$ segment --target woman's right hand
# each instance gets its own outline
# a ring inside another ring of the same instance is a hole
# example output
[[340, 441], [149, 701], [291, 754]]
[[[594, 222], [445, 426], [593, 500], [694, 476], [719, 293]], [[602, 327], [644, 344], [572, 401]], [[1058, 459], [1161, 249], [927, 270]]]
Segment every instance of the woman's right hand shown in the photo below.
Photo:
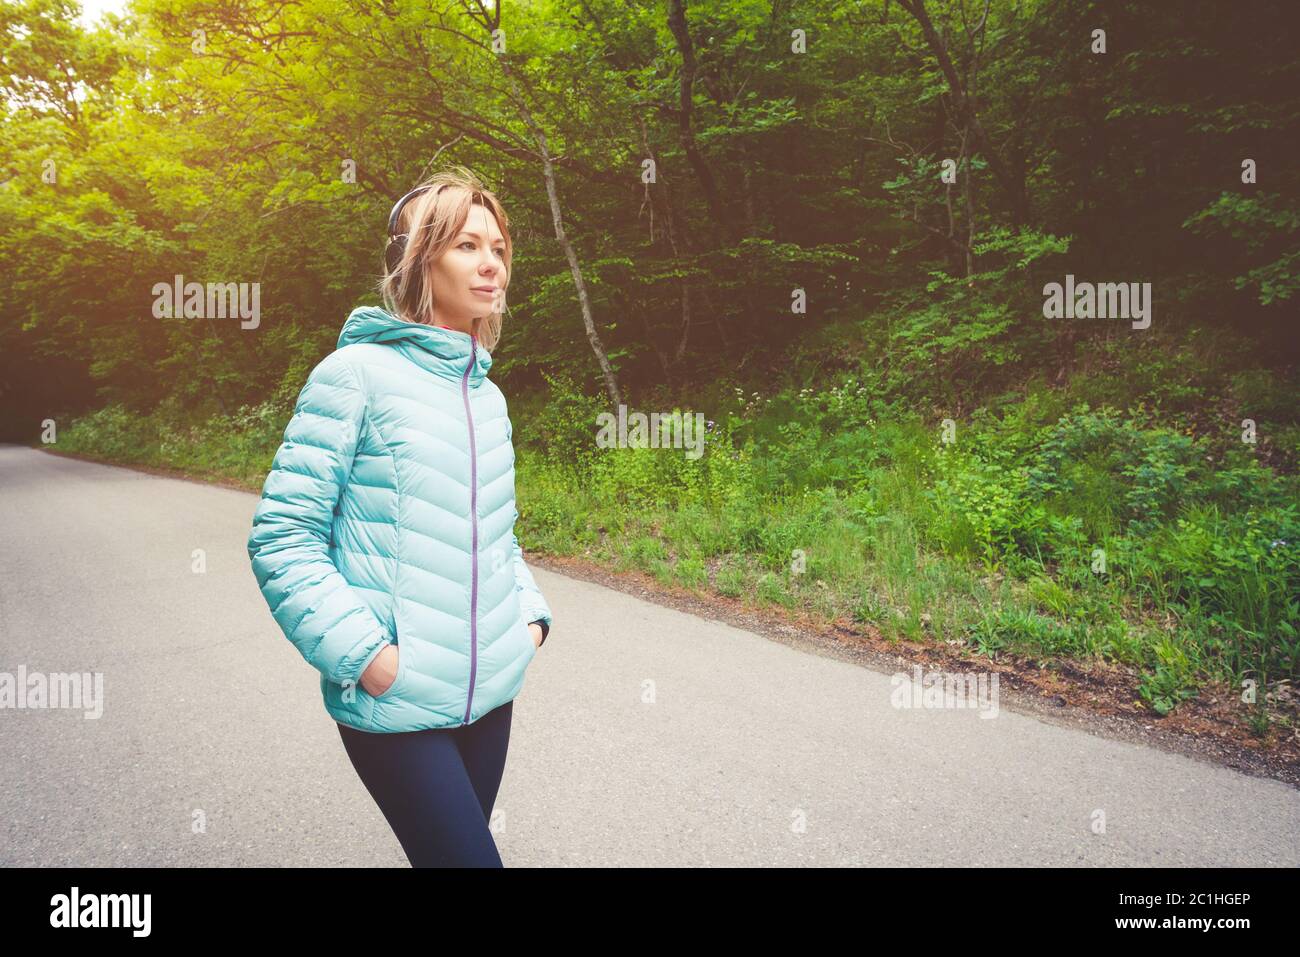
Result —
[[361, 677], [361, 687], [373, 697], [378, 697], [387, 691], [395, 681], [398, 671], [400, 657], [397, 645], [390, 644], [374, 658]]

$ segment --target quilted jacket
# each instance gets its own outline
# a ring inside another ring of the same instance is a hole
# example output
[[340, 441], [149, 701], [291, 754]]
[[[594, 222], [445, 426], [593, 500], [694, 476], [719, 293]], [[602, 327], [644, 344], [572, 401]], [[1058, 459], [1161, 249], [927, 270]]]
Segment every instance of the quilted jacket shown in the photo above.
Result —
[[[536, 649], [527, 623], [537, 620], [549, 632], [551, 613], [522, 556], [517, 537], [512, 432], [504, 396], [487, 375], [493, 359], [469, 334], [398, 319], [381, 308], [355, 308], [342, 328], [336, 350], [315, 366], [306, 381], [264, 484], [247, 545], [256, 580], [278, 626], [319, 674], [325, 709], [337, 722], [368, 732], [401, 732], [469, 724], [518, 695]], [[374, 697], [360, 685], [360, 675], [390, 642], [400, 649], [397, 676], [388, 689]]]

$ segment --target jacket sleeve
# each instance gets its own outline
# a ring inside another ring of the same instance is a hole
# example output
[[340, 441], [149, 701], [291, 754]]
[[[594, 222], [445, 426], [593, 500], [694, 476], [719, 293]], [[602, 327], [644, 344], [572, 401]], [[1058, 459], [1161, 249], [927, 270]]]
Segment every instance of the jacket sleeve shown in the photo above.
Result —
[[370, 661], [390, 642], [388, 633], [329, 557], [334, 511], [348, 480], [366, 418], [367, 398], [353, 370], [334, 353], [311, 370], [263, 487], [247, 546], [256, 580], [277, 624], [309, 663], [333, 682], [357, 684]]
[[[551, 611], [534, 580], [533, 575], [524, 560], [517, 536], [512, 532], [512, 558], [515, 574], [516, 590], [525, 621], [530, 623], [537, 622], [541, 623], [543, 631], [543, 644], [552, 622]], [[517, 508], [514, 512], [515, 521], [518, 517]]]

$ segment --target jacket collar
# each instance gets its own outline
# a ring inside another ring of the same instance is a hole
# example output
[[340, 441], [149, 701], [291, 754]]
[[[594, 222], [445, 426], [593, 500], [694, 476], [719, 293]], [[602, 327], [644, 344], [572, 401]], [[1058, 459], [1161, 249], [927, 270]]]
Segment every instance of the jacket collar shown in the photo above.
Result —
[[448, 379], [460, 381], [469, 367], [469, 386], [476, 387], [484, 380], [492, 364], [491, 354], [469, 334], [435, 326], [401, 320], [380, 307], [355, 307], [344, 324], [336, 348], [360, 342], [388, 343], [413, 362], [430, 372]]

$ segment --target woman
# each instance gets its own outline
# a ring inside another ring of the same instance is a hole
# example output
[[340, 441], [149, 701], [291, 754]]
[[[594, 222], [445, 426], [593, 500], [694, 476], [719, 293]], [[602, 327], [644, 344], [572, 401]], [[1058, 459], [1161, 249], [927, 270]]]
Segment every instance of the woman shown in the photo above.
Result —
[[336, 350], [311, 370], [266, 480], [247, 544], [253, 570], [274, 618], [305, 659], [320, 672], [325, 708], [337, 723], [347, 754], [414, 866], [502, 866], [488, 823], [504, 768], [514, 698], [553, 620], [515, 538], [514, 457], [506, 401], [487, 375], [500, 333], [512, 253], [507, 217], [496, 197], [464, 169], [437, 174], [397, 203], [390, 218], [385, 275], [379, 287], [388, 308], [355, 308], [342, 328]]

